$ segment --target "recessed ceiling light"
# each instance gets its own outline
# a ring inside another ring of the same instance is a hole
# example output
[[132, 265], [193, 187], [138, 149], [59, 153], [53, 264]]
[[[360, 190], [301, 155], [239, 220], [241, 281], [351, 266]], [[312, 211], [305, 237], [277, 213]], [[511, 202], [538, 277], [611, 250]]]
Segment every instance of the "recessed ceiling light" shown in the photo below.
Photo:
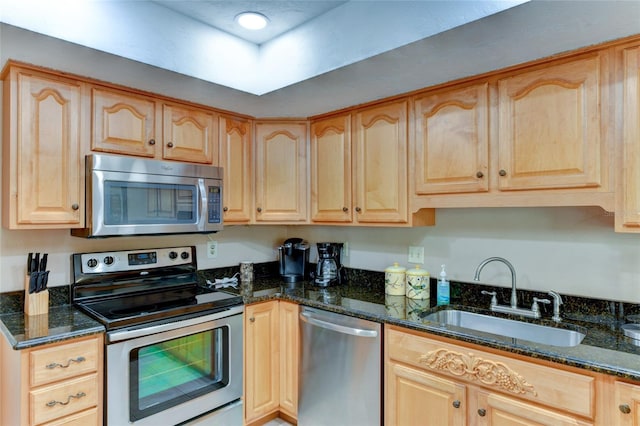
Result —
[[264, 15], [257, 12], [245, 12], [238, 14], [235, 19], [238, 23], [243, 27], [250, 30], [257, 30], [262, 29], [266, 26], [268, 22], [268, 18]]

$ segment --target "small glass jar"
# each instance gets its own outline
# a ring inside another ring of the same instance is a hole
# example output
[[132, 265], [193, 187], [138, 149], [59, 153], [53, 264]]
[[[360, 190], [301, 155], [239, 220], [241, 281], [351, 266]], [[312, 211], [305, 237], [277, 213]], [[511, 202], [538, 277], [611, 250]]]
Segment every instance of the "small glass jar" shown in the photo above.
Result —
[[385, 293], [389, 295], [405, 295], [405, 276], [406, 268], [402, 267], [396, 262], [391, 266], [385, 269]]
[[430, 290], [429, 283], [430, 277], [429, 272], [421, 268], [421, 265], [416, 265], [415, 269], [411, 269], [406, 272], [406, 297], [412, 299], [429, 299], [430, 295], [429, 288]]

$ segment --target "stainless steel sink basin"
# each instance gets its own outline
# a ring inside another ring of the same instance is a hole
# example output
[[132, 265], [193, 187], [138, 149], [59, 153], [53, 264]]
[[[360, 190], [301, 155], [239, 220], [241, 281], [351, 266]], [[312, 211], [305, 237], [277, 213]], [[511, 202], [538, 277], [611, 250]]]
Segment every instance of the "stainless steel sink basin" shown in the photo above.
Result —
[[580, 344], [586, 335], [578, 331], [539, 325], [515, 320], [452, 309], [438, 311], [424, 316], [423, 320], [433, 322], [445, 326], [453, 326], [484, 333], [489, 333], [501, 336], [524, 340], [552, 346], [572, 347]]

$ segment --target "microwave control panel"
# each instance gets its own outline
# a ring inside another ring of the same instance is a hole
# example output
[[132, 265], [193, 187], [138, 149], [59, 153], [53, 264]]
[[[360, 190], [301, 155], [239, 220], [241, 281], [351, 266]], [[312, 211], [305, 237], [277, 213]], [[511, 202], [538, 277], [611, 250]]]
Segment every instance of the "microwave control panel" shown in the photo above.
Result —
[[221, 223], [222, 219], [221, 215], [222, 211], [221, 204], [222, 206], [222, 190], [221, 186], [208, 186], [207, 197], [207, 202], [208, 214], [207, 223]]

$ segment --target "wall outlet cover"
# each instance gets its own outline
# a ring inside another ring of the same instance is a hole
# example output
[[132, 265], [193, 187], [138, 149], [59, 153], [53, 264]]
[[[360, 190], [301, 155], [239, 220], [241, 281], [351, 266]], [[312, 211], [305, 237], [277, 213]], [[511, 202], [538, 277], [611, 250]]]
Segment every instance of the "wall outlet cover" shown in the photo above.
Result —
[[408, 262], [410, 263], [419, 264], [423, 264], [424, 262], [424, 247], [411, 246], [409, 247]]
[[216, 258], [217, 258], [218, 250], [217, 241], [207, 241], [207, 257], [211, 259]]

